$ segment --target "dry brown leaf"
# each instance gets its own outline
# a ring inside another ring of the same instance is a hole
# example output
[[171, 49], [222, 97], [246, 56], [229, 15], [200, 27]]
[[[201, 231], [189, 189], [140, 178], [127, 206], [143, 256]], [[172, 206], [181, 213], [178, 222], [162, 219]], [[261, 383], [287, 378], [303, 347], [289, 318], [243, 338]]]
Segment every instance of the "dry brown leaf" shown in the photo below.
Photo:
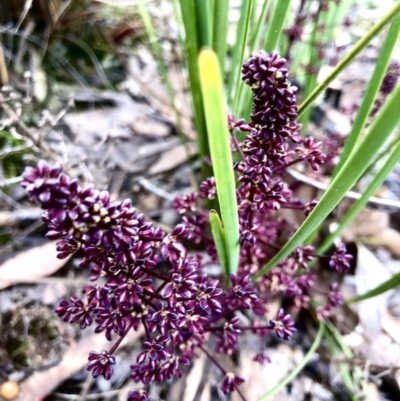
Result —
[[364, 208], [343, 233], [342, 236], [344, 241], [347, 242], [357, 241], [359, 239], [376, 235], [377, 232], [381, 232], [389, 227], [389, 216], [387, 212], [379, 210]]
[[383, 314], [382, 316], [381, 325], [383, 329], [388, 334], [396, 341], [400, 344], [400, 320], [392, 315], [386, 310]]
[[[373, 338], [373, 341], [364, 343], [360, 350], [364, 359], [369, 361], [373, 365], [380, 367], [380, 370], [385, 370], [400, 365], [400, 344], [395, 341], [388, 335], [382, 332]], [[392, 373], [398, 385], [400, 388], [400, 370], [396, 370]]]
[[[363, 245], [359, 245], [357, 255], [357, 263], [355, 275], [356, 293], [359, 295], [363, 294], [390, 278], [391, 274], [370, 250]], [[364, 329], [367, 336], [371, 339], [376, 335], [381, 332], [381, 319], [383, 314], [386, 309], [387, 300], [390, 294], [388, 291], [378, 296], [362, 301], [358, 303], [358, 311], [361, 325]]]
[[168, 151], [164, 152], [160, 158], [157, 162], [153, 164], [148, 173], [152, 175], [168, 171], [175, 168], [180, 165], [187, 161], [188, 158], [195, 155], [197, 152], [197, 143], [189, 143], [187, 144], [189, 151], [188, 153], [184, 145], [180, 145]]
[[190, 371], [185, 381], [191, 385], [185, 387], [183, 399], [186, 401], [195, 401], [197, 392], [202, 380], [205, 371], [206, 355], [203, 353], [201, 353], [200, 357], [196, 358]]
[[[84, 338], [77, 343], [73, 343], [65, 353], [59, 364], [45, 371], [36, 372], [23, 382], [22, 382], [19, 395], [14, 401], [39, 401], [48, 395], [62, 382], [77, 372], [86, 365], [89, 352], [93, 350], [102, 350], [110, 344], [103, 335], [93, 334]], [[141, 336], [142, 332], [131, 331], [122, 342], [121, 347], [135, 341]]]
[[68, 258], [62, 260], [57, 258], [57, 253], [55, 244], [51, 242], [45, 244], [20, 253], [17, 255], [9, 259], [0, 266], [0, 289], [3, 289], [11, 285], [21, 281], [26, 282], [26, 279], [36, 279], [48, 276], [52, 274], [62, 267], [68, 260]]
[[370, 237], [366, 242], [369, 244], [377, 246], [382, 246], [388, 250], [393, 256], [400, 258], [400, 233], [393, 229], [388, 227], [381, 231], [376, 231], [374, 236]]
[[[150, 117], [154, 111], [151, 107], [131, 101], [117, 106], [95, 110], [91, 110], [67, 114], [64, 119], [67, 124], [76, 137], [77, 142], [85, 146], [92, 146], [100, 138], [131, 138], [132, 134], [132, 129], [142, 134], [144, 131], [148, 130], [148, 136], [154, 132], [160, 131], [163, 137], [165, 128], [169, 129], [167, 125]], [[146, 129], [146, 123], [148, 124]]]
[[[248, 400], [256, 400], [258, 399], [282, 381], [293, 369], [299, 362], [303, 356], [302, 352], [294, 350], [286, 344], [281, 344], [276, 348], [266, 350], [272, 362], [262, 365], [252, 360], [256, 353], [250, 349], [246, 349], [246, 352], [241, 351], [240, 362], [240, 375], [245, 378], [245, 382], [241, 387], [243, 393]], [[288, 400], [287, 389], [283, 388], [272, 400]], [[238, 401], [241, 399], [237, 393], [232, 393], [232, 401]], [[247, 344], [248, 347], [254, 348], [256, 342], [252, 344]]]

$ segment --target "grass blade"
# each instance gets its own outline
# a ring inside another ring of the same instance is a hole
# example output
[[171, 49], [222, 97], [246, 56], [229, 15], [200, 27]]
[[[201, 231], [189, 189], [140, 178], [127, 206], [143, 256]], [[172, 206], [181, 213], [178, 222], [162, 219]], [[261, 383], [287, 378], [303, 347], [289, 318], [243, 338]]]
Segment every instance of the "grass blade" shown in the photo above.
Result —
[[316, 337], [312, 345], [307, 353], [302, 360], [285, 378], [285, 379], [263, 396], [256, 401], [266, 401], [270, 399], [280, 391], [297, 376], [310, 360], [315, 352], [318, 348], [321, 342], [325, 329], [325, 325], [322, 323], [320, 323], [318, 332]]
[[282, 31], [286, 15], [290, 5], [290, 0], [278, 0], [275, 5], [270, 25], [269, 25], [267, 34], [266, 39], [264, 44], [264, 48], [267, 52], [271, 52], [276, 50]]
[[200, 52], [199, 59], [199, 65], [201, 88], [204, 101], [205, 113], [208, 135], [219, 203], [226, 241], [226, 246], [229, 268], [230, 273], [235, 273], [238, 267], [239, 251], [239, 230], [237, 206], [235, 188], [235, 177], [233, 167], [230, 139], [230, 135], [227, 124], [227, 115], [225, 107], [223, 85], [218, 59], [215, 53], [209, 49], [204, 49]]
[[221, 265], [226, 279], [228, 278], [230, 273], [228, 259], [227, 255], [226, 246], [225, 234], [223, 228], [222, 223], [218, 214], [215, 210], [210, 210], [209, 215], [211, 230], [214, 241], [219, 259]]
[[336, 166], [333, 173], [333, 177], [337, 174], [356, 145], [357, 139], [358, 139], [367, 120], [384, 77], [391, 57], [392, 52], [397, 42], [400, 31], [400, 16], [396, 16], [392, 23], [383, 45], [373, 73], [368, 85], [361, 104], [353, 124], [351, 131], [346, 139], [345, 145], [341, 154], [339, 162]]
[[197, 132], [199, 151], [199, 158], [202, 168], [202, 173], [203, 179], [212, 175], [211, 170], [203, 161], [204, 157], [209, 156], [210, 154], [207, 138], [207, 134], [203, 108], [203, 103], [201, 93], [197, 57], [198, 59], [198, 45], [194, 2], [184, 0], [180, 0], [181, 11], [186, 35], [186, 60], [188, 72], [194, 111], [194, 118]]
[[400, 103], [400, 85], [398, 85], [390, 96], [385, 104], [369, 128], [367, 133], [363, 140], [356, 149], [350, 156], [343, 167], [328, 188], [317, 205], [312, 212], [296, 232], [280, 251], [273, 257], [267, 265], [254, 276], [254, 280], [263, 275], [292, 253], [326, 218], [336, 205], [342, 200], [345, 195], [356, 183], [392, 132], [399, 123], [400, 119], [400, 114], [397, 107]]
[[198, 48], [207, 47], [212, 47], [212, 12], [211, 7], [210, 0], [194, 0], [195, 14], [196, 18], [197, 40]]
[[379, 295], [396, 287], [400, 285], [400, 273], [396, 273], [389, 279], [373, 289], [363, 294], [354, 297], [350, 299], [345, 302], [347, 304], [362, 301]]
[[[261, 11], [258, 16], [258, 21], [256, 27], [251, 34], [250, 48], [250, 52], [253, 52], [259, 49], [261, 37], [266, 22], [266, 18], [269, 4], [270, 5], [272, 0], [264, 0], [262, 6]], [[236, 114], [237, 113], [236, 117], [240, 116], [247, 121], [250, 117], [252, 102], [252, 92], [250, 88], [246, 85], [240, 85], [240, 90], [239, 97]]]
[[225, 62], [227, 47], [227, 37], [229, 22], [228, 16], [229, 10], [229, 0], [216, 0], [214, 6], [213, 40], [213, 49], [217, 55], [222, 73], [223, 74], [225, 70]]
[[386, 178], [400, 160], [400, 141], [398, 141], [390, 156], [383, 166], [374, 177], [373, 179], [363, 192], [361, 198], [356, 201], [347, 212], [343, 218], [342, 217], [336, 230], [326, 237], [322, 244], [318, 248], [316, 252], [321, 253], [325, 252], [333, 242], [354, 219], [368, 202], [369, 199], [382, 184]]
[[232, 108], [235, 115], [234, 98], [238, 98], [238, 88], [240, 81], [240, 71], [241, 71], [246, 44], [253, 0], [243, 0], [241, 8], [240, 17], [238, 24], [235, 46], [234, 46], [232, 58], [232, 67], [228, 83], [228, 103]]
[[400, 10], [400, 1], [376, 24], [369, 30], [367, 34], [360, 39], [351, 50], [337, 65], [331, 72], [310, 94], [302, 103], [299, 108], [298, 111], [299, 116], [307, 110], [313, 102], [328, 86], [339, 74], [360, 52], [384, 27]]

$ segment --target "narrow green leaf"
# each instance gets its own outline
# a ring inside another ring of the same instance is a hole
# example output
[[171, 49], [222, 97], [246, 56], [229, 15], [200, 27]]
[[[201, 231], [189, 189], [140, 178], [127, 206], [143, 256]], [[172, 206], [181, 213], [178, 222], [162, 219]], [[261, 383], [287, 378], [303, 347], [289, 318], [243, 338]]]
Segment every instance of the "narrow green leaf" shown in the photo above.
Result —
[[325, 330], [325, 325], [322, 323], [320, 323], [318, 332], [316, 337], [312, 345], [307, 353], [302, 360], [285, 378], [285, 379], [263, 396], [256, 401], [266, 401], [270, 399], [280, 391], [296, 377], [303, 369], [313, 356], [320, 344]]
[[213, 33], [212, 24], [212, 12], [211, 7], [210, 0], [190, 0], [194, 1], [196, 20], [197, 37], [198, 43], [198, 48], [200, 49], [203, 47], [212, 47], [212, 31]]
[[242, 66], [245, 48], [246, 46], [252, 7], [253, 0], [243, 0], [240, 13], [240, 17], [237, 28], [236, 42], [233, 49], [232, 60], [232, 66], [228, 82], [228, 103], [232, 108], [235, 114], [234, 103], [234, 98], [238, 96], [238, 86], [240, 82], [240, 73]]
[[234, 274], [237, 270], [239, 257], [239, 232], [238, 215], [235, 188], [235, 177], [233, 168], [232, 155], [230, 141], [230, 135], [227, 124], [227, 115], [225, 107], [223, 84], [217, 56], [211, 49], [204, 49], [200, 52], [199, 59], [199, 65], [201, 88], [204, 101], [205, 113], [212, 162], [216, 183], [217, 193], [225, 235], [227, 255], [229, 263], [229, 271]]
[[[314, 71], [307, 71], [304, 88], [303, 98], [307, 98], [312, 92], [317, 85], [318, 77], [322, 64], [323, 60], [319, 57], [317, 45], [316, 44], [321, 41], [320, 36], [321, 36], [320, 25], [323, 24], [327, 27], [327, 19], [332, 8], [330, 4], [328, 12], [320, 8], [318, 12], [318, 16], [314, 21], [312, 34], [310, 35], [308, 44], [309, 48], [309, 57], [306, 63], [306, 65], [310, 67], [312, 66]], [[303, 134], [307, 133], [308, 126], [311, 116], [312, 108], [310, 108], [300, 115], [299, 122], [302, 126], [302, 132]], [[328, 34], [324, 33], [324, 38]]]
[[287, 12], [289, 8], [291, 0], [278, 0], [275, 4], [275, 8], [274, 8], [272, 17], [271, 22], [268, 28], [266, 39], [264, 44], [264, 48], [267, 52], [271, 52], [277, 49], [277, 45], [279, 41], [283, 28], [283, 26]]
[[377, 173], [362, 194], [361, 198], [356, 201], [341, 219], [338, 226], [334, 232], [327, 236], [323, 242], [318, 248], [316, 252], [320, 254], [326, 251], [334, 241], [354, 219], [368, 202], [369, 199], [380, 187], [386, 178], [400, 160], [400, 140], [398, 142], [387, 160], [384, 164], [382, 168], [379, 169]]
[[[325, 333], [325, 339], [326, 339], [331, 352], [332, 356], [337, 356], [342, 355], [349, 360], [353, 360], [354, 356], [350, 348], [346, 344], [340, 334], [332, 323], [328, 321], [325, 323], [328, 330]], [[342, 379], [347, 388], [349, 392], [350, 400], [348, 401], [359, 401], [359, 397], [357, 395], [358, 383], [356, 384], [354, 380], [348, 363], [345, 362], [338, 365]], [[356, 370], [360, 368], [356, 367], [353, 369]]]
[[214, 12], [213, 35], [213, 49], [217, 55], [219, 61], [222, 74], [224, 74], [225, 68], [225, 63], [227, 48], [227, 37], [229, 22], [228, 13], [229, 15], [229, 0], [216, 0], [214, 6]]
[[396, 16], [392, 23], [382, 47], [382, 48], [373, 73], [368, 85], [361, 104], [353, 124], [351, 131], [346, 139], [345, 145], [341, 153], [339, 162], [335, 168], [333, 173], [333, 177], [337, 174], [354, 148], [366, 122], [374, 103], [376, 97], [384, 77], [394, 48], [397, 43], [400, 31], [400, 16]]
[[[256, 26], [252, 31], [251, 35], [250, 48], [250, 52], [258, 51], [260, 44], [261, 36], [263, 32], [263, 29], [266, 23], [266, 18], [268, 9], [268, 5], [271, 5], [271, 0], [264, 0], [262, 6], [261, 11], [258, 16], [258, 20]], [[240, 85], [240, 91], [239, 98], [237, 107], [236, 116], [240, 116], [246, 120], [249, 119], [252, 102], [252, 92], [250, 88], [246, 85]]]
[[369, 128], [363, 140], [350, 156], [343, 167], [339, 172], [312, 212], [296, 232], [280, 251], [274, 256], [266, 266], [254, 276], [254, 280], [263, 275], [287, 257], [322, 223], [337, 204], [342, 200], [345, 195], [356, 183], [376, 154], [383, 145], [394, 129], [399, 124], [400, 116], [398, 109], [400, 102], [400, 85], [398, 85], [388, 99]]
[[[394, 46], [396, 45], [400, 30], [400, 16], [396, 16], [392, 23], [384, 42], [373, 73], [368, 85], [361, 104], [352, 127], [351, 131], [346, 139], [345, 145], [340, 157], [339, 162], [335, 168], [331, 178], [333, 179], [341, 168], [356, 145], [359, 137], [363, 129], [372, 108], [378, 91], [385, 74]], [[342, 220], [340, 224], [340, 232], [348, 225], [357, 214], [348, 217], [347, 223]], [[324, 246], [319, 248], [325, 251], [333, 239], [333, 234], [324, 241]], [[310, 244], [318, 232], [318, 227], [305, 243]], [[303, 115], [303, 117], [309, 113], [312, 109], [308, 109]], [[339, 230], [334, 234], [339, 236]], [[365, 201], [365, 192], [362, 197]], [[354, 213], [359, 213], [354, 211]]]
[[331, 72], [312, 92], [302, 103], [299, 108], [298, 111], [299, 116], [305, 112], [319, 95], [321, 93], [325, 90], [328, 86], [339, 74], [360, 52], [384, 27], [400, 10], [400, 2], [398, 2], [380, 21], [369, 30], [367, 34], [360, 39], [351, 50], [337, 65]]
[[227, 255], [226, 246], [225, 234], [223, 228], [222, 223], [218, 214], [215, 210], [210, 210], [209, 215], [211, 230], [216, 248], [220, 263], [222, 267], [226, 280], [229, 276], [230, 272], [229, 268], [229, 264]]
[[167, 68], [163, 60], [162, 51], [161, 47], [151, 20], [151, 18], [147, 8], [144, 0], [138, 0], [138, 11], [142, 18], [146, 31], [150, 44], [157, 62], [158, 67], [162, 77], [163, 82], [166, 87], [168, 95], [173, 105], [174, 103], [174, 96], [172, 88], [170, 82], [168, 74]]
[[186, 50], [185, 54], [189, 77], [190, 87], [192, 97], [194, 112], [194, 118], [196, 127], [199, 150], [199, 158], [202, 168], [202, 174], [203, 178], [209, 177], [211, 174], [211, 170], [203, 161], [204, 157], [209, 156], [210, 154], [207, 138], [207, 134], [203, 108], [203, 104], [200, 85], [198, 65], [198, 45], [196, 25], [196, 15], [193, 1], [180, 0], [181, 11], [186, 35]]
[[345, 302], [347, 304], [362, 301], [367, 299], [372, 298], [392, 289], [400, 285], [400, 273], [396, 273], [389, 279], [373, 289], [361, 295], [356, 296], [350, 299]]

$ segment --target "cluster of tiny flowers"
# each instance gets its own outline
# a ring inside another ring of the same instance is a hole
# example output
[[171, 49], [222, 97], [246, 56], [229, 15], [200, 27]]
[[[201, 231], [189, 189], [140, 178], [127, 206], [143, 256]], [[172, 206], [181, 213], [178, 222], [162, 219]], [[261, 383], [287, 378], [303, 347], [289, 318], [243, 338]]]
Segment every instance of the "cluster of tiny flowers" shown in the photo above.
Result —
[[[207, 276], [202, 273], [203, 266], [200, 259], [189, 255], [181, 241], [198, 235], [183, 224], [178, 225], [168, 234], [146, 222], [144, 216], [136, 212], [129, 201], [111, 202], [108, 191], [100, 192], [91, 187], [81, 188], [76, 181], [63, 174], [60, 166], [52, 166], [40, 161], [36, 168], [28, 167], [23, 175], [23, 185], [31, 197], [41, 204], [44, 210], [43, 219], [49, 226], [48, 237], [57, 240], [58, 258], [64, 258], [77, 252], [83, 259], [79, 266], [90, 268], [93, 284], [84, 288], [83, 297], [73, 296], [68, 300], [62, 300], [56, 310], [57, 314], [67, 322], [79, 324], [82, 330], [94, 324], [96, 333], [103, 332], [107, 339], [114, 342], [109, 350], [92, 351], [89, 356], [88, 370], [96, 377], [111, 378], [116, 360], [114, 355], [121, 341], [129, 331], [144, 328], [145, 336], [142, 349], [132, 367], [132, 378], [147, 385], [155, 381], [160, 382], [182, 375], [182, 366], [188, 365], [198, 352], [205, 349], [205, 344], [210, 334], [217, 336], [217, 351], [229, 355], [238, 348], [240, 332], [254, 327], [242, 327], [235, 313], [260, 309], [260, 302], [251, 279], [247, 276], [230, 275], [231, 286], [225, 290], [220, 288], [218, 279]], [[264, 322], [265, 329], [287, 339], [287, 333], [294, 331], [293, 322], [281, 312], [273, 322]], [[225, 393], [234, 390], [244, 379], [222, 370], [224, 377], [221, 387]], [[129, 400], [149, 400], [148, 391], [140, 390], [129, 393]], [[216, 189], [211, 178], [202, 186], [204, 197], [209, 197]], [[187, 199], [179, 205], [187, 213], [197, 211]], [[165, 264], [169, 270], [164, 274]]]
[[[230, 355], [239, 349], [241, 334], [248, 330], [263, 338], [273, 333], [286, 341], [296, 330], [290, 314], [281, 309], [273, 320], [266, 319], [268, 302], [276, 296], [285, 297], [291, 311], [308, 308], [315, 278], [309, 266], [317, 257], [312, 246], [299, 247], [291, 256], [255, 281], [251, 278], [274, 256], [295, 229], [276, 211], [283, 207], [303, 210], [306, 215], [316, 206], [317, 200], [304, 204], [295, 198], [289, 186], [282, 181], [286, 167], [303, 161], [318, 169], [324, 160], [320, 145], [311, 138], [302, 139], [298, 134], [295, 88], [290, 85], [287, 76], [286, 61], [277, 55], [261, 52], [252, 56], [243, 66], [243, 80], [252, 87], [254, 104], [250, 123], [229, 119], [229, 128], [243, 130], [247, 135], [243, 143], [236, 143], [235, 149], [243, 159], [234, 166], [240, 179], [237, 194], [240, 229], [240, 261], [237, 274], [231, 274], [226, 289], [220, 285], [221, 277], [203, 273], [218, 259], [209, 227], [208, 212], [201, 207], [202, 200], [211, 200], [218, 196], [214, 178], [209, 178], [200, 185], [199, 192], [179, 197], [172, 203], [183, 219], [169, 234], [155, 227], [133, 208], [129, 200], [112, 202], [108, 191], [99, 191], [90, 186], [83, 187], [63, 173], [61, 166], [51, 166], [44, 162], [25, 170], [22, 184], [31, 198], [37, 201], [44, 210], [43, 219], [49, 227], [48, 238], [55, 240], [59, 259], [76, 253], [82, 258], [81, 267], [90, 269], [92, 283], [85, 288], [81, 297], [74, 296], [59, 303], [56, 312], [64, 321], [79, 324], [81, 329], [94, 325], [96, 333], [103, 333], [111, 343], [109, 350], [91, 351], [87, 368], [96, 377], [111, 378], [116, 361], [115, 354], [122, 340], [130, 330], [144, 329], [142, 348], [131, 368], [133, 380], [144, 383], [145, 389], [130, 391], [128, 401], [149, 401], [148, 386], [154, 382], [161, 382], [182, 376], [184, 367], [203, 351], [222, 373], [221, 389], [225, 394], [235, 390], [245, 400], [239, 388], [244, 379], [232, 372], [224, 370], [207, 345], [210, 336], [215, 336], [215, 352]], [[340, 272], [349, 267], [351, 257], [342, 245], [329, 260], [331, 267]], [[334, 284], [326, 295], [327, 303], [317, 311], [321, 319], [326, 319], [330, 310], [342, 302]], [[188, 253], [182, 242], [203, 245], [210, 257]], [[262, 349], [253, 359], [261, 363], [268, 361], [268, 357]]]

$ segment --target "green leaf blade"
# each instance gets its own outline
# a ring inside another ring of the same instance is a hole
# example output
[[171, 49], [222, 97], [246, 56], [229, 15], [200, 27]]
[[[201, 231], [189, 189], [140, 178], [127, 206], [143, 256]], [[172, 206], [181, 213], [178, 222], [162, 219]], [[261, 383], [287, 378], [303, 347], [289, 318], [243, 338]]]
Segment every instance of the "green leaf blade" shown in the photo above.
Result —
[[227, 254], [229, 262], [229, 270], [231, 274], [237, 272], [239, 257], [239, 226], [235, 187], [235, 179], [230, 141], [230, 135], [227, 124], [227, 115], [225, 107], [222, 79], [217, 56], [211, 49], [205, 49], [200, 52], [199, 59], [199, 66], [200, 78], [206, 121], [211, 156], [216, 183], [217, 193], [225, 235]]
[[283, 25], [290, 5], [291, 0], [278, 0], [275, 5], [273, 13], [271, 22], [268, 28], [266, 39], [264, 44], [264, 48], [267, 52], [271, 52], [276, 50], [283, 29]]
[[300, 117], [311, 105], [314, 101], [328, 86], [339, 74], [361, 51], [383, 28], [392, 18], [400, 12], [400, 1], [376, 24], [368, 31], [368, 33], [361, 38], [350, 51], [337, 65], [331, 72], [310, 94], [302, 103], [297, 111]]
[[291, 254], [326, 218], [338, 203], [342, 200], [345, 195], [356, 183], [392, 132], [400, 122], [400, 114], [397, 107], [400, 103], [400, 85], [398, 85], [389, 98], [371, 125], [366, 135], [363, 140], [349, 158], [320, 200], [312, 212], [296, 232], [280, 251], [273, 257], [267, 265], [254, 276], [254, 280], [263, 275]]
[[400, 31], [400, 16], [396, 16], [392, 23], [384, 42], [373, 73], [369, 82], [361, 104], [356, 116], [350, 132], [346, 140], [345, 145], [341, 154], [339, 162], [335, 168], [333, 175], [333, 178], [341, 168], [354, 148], [367, 120], [384, 77], [394, 48], [398, 39]]
[[222, 223], [218, 214], [215, 210], [210, 210], [209, 214], [209, 218], [211, 227], [211, 230], [216, 248], [219, 259], [224, 272], [225, 278], [228, 278], [230, 273], [228, 257], [227, 256], [226, 244], [225, 235], [223, 228]]

